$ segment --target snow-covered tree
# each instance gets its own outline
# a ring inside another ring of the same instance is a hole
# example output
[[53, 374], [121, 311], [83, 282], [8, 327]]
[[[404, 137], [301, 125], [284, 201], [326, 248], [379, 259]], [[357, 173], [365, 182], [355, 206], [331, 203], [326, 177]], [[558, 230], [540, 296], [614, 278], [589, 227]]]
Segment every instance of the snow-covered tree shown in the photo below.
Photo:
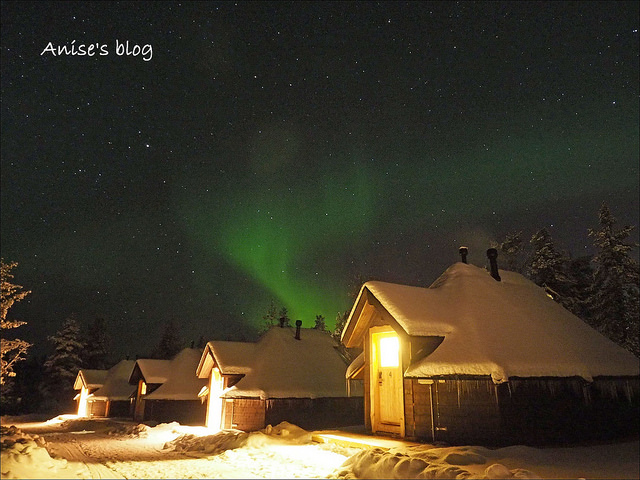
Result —
[[44, 364], [45, 373], [43, 389], [47, 395], [58, 403], [58, 407], [68, 407], [73, 397], [73, 383], [80, 369], [84, 367], [83, 362], [83, 356], [86, 346], [82, 339], [80, 323], [73, 314], [63, 322], [61, 329], [47, 339], [54, 344], [54, 352], [47, 359]]
[[522, 231], [517, 232], [508, 233], [502, 242], [493, 242], [493, 247], [499, 250], [499, 251], [506, 261], [506, 269], [512, 271], [523, 273], [526, 267], [527, 261], [527, 253], [525, 249], [525, 245], [522, 239]]
[[597, 252], [593, 260], [595, 265], [593, 289], [590, 301], [591, 319], [592, 325], [609, 338], [638, 356], [640, 355], [638, 338], [640, 322], [639, 317], [639, 267], [637, 261], [629, 253], [639, 245], [626, 242], [634, 227], [626, 226], [619, 230], [615, 228], [616, 220], [612, 215], [607, 205], [603, 203], [599, 211], [599, 221], [600, 225], [598, 229], [589, 229], [589, 236], [593, 238]]
[[577, 299], [573, 298], [574, 291], [572, 278], [568, 275], [569, 263], [569, 257], [558, 251], [552, 238], [546, 228], [542, 228], [533, 235], [530, 241], [532, 248], [532, 253], [525, 272], [532, 281], [546, 290], [548, 294], [570, 311], [575, 312]]
[[316, 315], [314, 329], [315, 329], [323, 331], [327, 331], [325, 320], [325, 317], [321, 315]]
[[178, 326], [172, 318], [166, 324], [158, 346], [154, 355], [153, 356], [159, 359], [172, 359], [175, 355], [181, 351], [183, 347], [183, 343]]
[[26, 350], [32, 345], [25, 341], [18, 339], [10, 339], [6, 338], [6, 332], [25, 324], [27, 322], [16, 320], [11, 320], [7, 319], [8, 312], [15, 302], [21, 301], [31, 292], [23, 290], [22, 286], [11, 283], [14, 276], [11, 272], [18, 264], [15, 262], [6, 263], [1, 258], [1, 283], [0, 330], [2, 335], [0, 339], [1, 366], [0, 385], [4, 384], [8, 378], [15, 375], [13, 368], [18, 361], [25, 359]]
[[338, 342], [341, 343], [341, 336], [349, 314], [349, 310], [347, 310], [343, 313], [338, 313], [336, 316], [335, 327], [332, 333], [333, 338]]
[[85, 338], [84, 342], [87, 346], [83, 361], [84, 368], [93, 369], [107, 369], [109, 366], [108, 358], [109, 354], [110, 336], [107, 332], [105, 319], [101, 317], [97, 317], [89, 326]]
[[594, 272], [592, 266], [592, 255], [571, 259], [568, 266], [567, 274], [571, 280], [570, 285], [571, 292], [570, 295], [573, 300], [572, 307], [570, 311], [587, 323], [591, 324], [590, 317], [589, 299], [592, 291], [592, 287]]
[[265, 315], [262, 316], [263, 322], [263, 326], [261, 332], [264, 332], [268, 330], [272, 327], [278, 324], [278, 319], [277, 308], [274, 301], [272, 300]]
[[279, 324], [283, 326], [284, 327], [290, 327], [291, 325], [291, 320], [288, 315], [288, 311], [286, 307], [283, 306], [280, 311], [279, 314]]

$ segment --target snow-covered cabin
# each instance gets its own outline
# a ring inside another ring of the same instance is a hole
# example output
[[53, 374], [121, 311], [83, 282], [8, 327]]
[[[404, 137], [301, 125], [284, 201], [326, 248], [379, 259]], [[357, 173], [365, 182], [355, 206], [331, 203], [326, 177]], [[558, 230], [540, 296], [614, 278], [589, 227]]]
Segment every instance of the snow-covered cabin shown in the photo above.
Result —
[[207, 388], [202, 394], [207, 397], [207, 426], [211, 428], [236, 428], [247, 431], [264, 428], [268, 424], [274, 425], [284, 420], [306, 428], [316, 428], [340, 426], [362, 423], [363, 396], [348, 395], [345, 377], [348, 362], [341, 353], [335, 340], [328, 333], [313, 329], [301, 328], [299, 320], [296, 328], [286, 327], [273, 327], [263, 334], [257, 342], [210, 341], [206, 346], [196, 371], [197, 376], [208, 381]]
[[104, 384], [108, 372], [107, 370], [89, 369], [80, 369], [74, 382], [74, 390], [81, 390], [73, 399], [78, 401], [77, 415], [81, 417], [90, 417], [94, 415], [88, 400], [90, 395]]
[[183, 424], [198, 425], [204, 425], [206, 410], [206, 406], [198, 396], [206, 381], [198, 378], [194, 373], [201, 356], [201, 349], [184, 348], [172, 360], [142, 359], [137, 359], [129, 380], [129, 384], [137, 385], [134, 415], [134, 419], [138, 421], [154, 420], [160, 422], [169, 422], [176, 421]]
[[348, 373], [351, 378], [363, 378], [365, 393], [365, 423], [369, 430], [409, 437], [453, 442], [486, 441], [544, 442], [637, 431], [639, 359], [603, 336], [549, 297], [544, 290], [518, 273], [495, 269], [495, 275], [465, 262], [452, 265], [428, 288], [373, 281], [363, 284], [341, 335], [346, 347], [363, 347], [363, 355], [354, 361]]
[[135, 388], [130, 385], [128, 381], [136, 361], [130, 360], [122, 360], [107, 371], [107, 375], [103, 385], [92, 393], [87, 400], [91, 406], [92, 416], [117, 417], [132, 417], [132, 409], [131, 398]]

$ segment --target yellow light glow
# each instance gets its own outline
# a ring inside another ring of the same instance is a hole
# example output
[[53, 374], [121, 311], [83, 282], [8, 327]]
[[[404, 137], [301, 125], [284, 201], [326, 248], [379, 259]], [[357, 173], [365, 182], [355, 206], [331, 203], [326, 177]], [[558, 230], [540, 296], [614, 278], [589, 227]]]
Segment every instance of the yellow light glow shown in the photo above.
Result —
[[78, 407], [78, 411], [77, 415], [80, 417], [86, 417], [87, 415], [87, 403], [88, 391], [86, 387], [82, 386], [79, 401]]
[[389, 336], [380, 338], [380, 367], [397, 367], [399, 364], [399, 340], [397, 336]]

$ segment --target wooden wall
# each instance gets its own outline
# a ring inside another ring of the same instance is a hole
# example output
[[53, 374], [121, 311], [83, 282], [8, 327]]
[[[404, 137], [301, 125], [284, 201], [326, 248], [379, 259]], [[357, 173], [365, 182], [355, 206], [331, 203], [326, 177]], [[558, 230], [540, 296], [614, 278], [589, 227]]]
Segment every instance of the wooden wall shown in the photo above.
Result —
[[265, 427], [265, 401], [258, 398], [235, 398], [230, 401], [226, 400], [223, 401], [224, 415], [224, 428], [227, 429], [233, 428], [245, 431], [255, 431]]
[[494, 385], [490, 378], [481, 378], [474, 379], [404, 379], [405, 395], [405, 428], [406, 436], [431, 441], [443, 441], [454, 443], [463, 440], [467, 442], [471, 440], [482, 441], [499, 435], [501, 427], [500, 416]]
[[264, 400], [249, 398], [239, 398], [225, 400], [224, 405], [225, 428], [234, 428], [245, 431], [255, 431], [263, 428], [270, 424], [274, 426], [284, 421], [291, 423], [308, 430], [331, 428], [352, 425], [361, 425], [363, 421], [363, 397], [338, 397], [334, 398], [301, 399], [297, 398], [273, 399]]
[[201, 400], [147, 400], [145, 402], [144, 421], [155, 421], [159, 423], [166, 423], [177, 422], [184, 425], [201, 426], [205, 426], [206, 410], [206, 403], [201, 402]]
[[405, 379], [405, 429], [407, 437], [420, 439], [428, 442], [441, 441], [453, 444], [481, 442], [488, 445], [504, 445], [518, 443], [534, 445], [565, 444], [593, 440], [624, 438], [637, 434], [639, 426], [638, 415], [640, 393], [637, 378], [597, 378], [591, 383], [579, 378], [514, 378], [505, 384], [496, 385], [487, 377], [454, 378], [453, 377], [425, 379]]

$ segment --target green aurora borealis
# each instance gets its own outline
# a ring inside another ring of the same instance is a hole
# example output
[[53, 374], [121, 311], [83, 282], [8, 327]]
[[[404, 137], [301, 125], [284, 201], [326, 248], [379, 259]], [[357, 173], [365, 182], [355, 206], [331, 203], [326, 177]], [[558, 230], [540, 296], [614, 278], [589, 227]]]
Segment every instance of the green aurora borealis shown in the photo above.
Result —
[[[574, 257], [593, 252], [587, 229], [596, 225], [599, 205], [605, 200], [621, 224], [639, 225], [639, 101], [638, 2], [54, 2], [2, 2], [2, 237], [2, 258], [19, 263], [15, 280], [34, 292], [12, 312], [28, 322], [19, 334], [42, 349], [66, 317], [75, 312], [85, 323], [100, 315], [108, 319], [116, 356], [146, 354], [156, 343], [167, 320], [178, 320], [185, 341], [246, 339], [256, 335], [271, 301], [310, 328], [321, 314], [332, 328], [336, 315], [348, 309], [362, 281], [373, 279], [413, 285], [429, 285], [457, 259], [460, 244], [470, 247], [469, 262], [483, 267], [489, 242], [519, 230], [525, 239], [543, 226]], [[153, 45], [153, 60], [116, 56], [90, 57], [40, 55], [47, 43], [114, 43], [115, 39]]]
[[[221, 255], [234, 268], [249, 276], [258, 292], [287, 307], [292, 318], [302, 318], [309, 326], [316, 314], [323, 314], [332, 326], [336, 314], [349, 306], [348, 294], [355, 273], [345, 261], [345, 252], [352, 252], [352, 259], [360, 256], [355, 252], [368, 249], [375, 240], [402, 244], [402, 238], [438, 228], [442, 231], [453, 229], [455, 224], [472, 225], [480, 218], [489, 219], [497, 209], [506, 217], [541, 208], [550, 202], [579, 202], [584, 188], [600, 199], [617, 190], [633, 190], [637, 185], [638, 166], [624, 159], [632, 159], [638, 150], [638, 129], [632, 126], [634, 110], [626, 107], [630, 122], [620, 132], [599, 130], [594, 123], [569, 137], [560, 129], [553, 129], [552, 124], [522, 136], [511, 135], [481, 144], [475, 140], [449, 149], [445, 162], [440, 161], [441, 154], [425, 146], [412, 151], [402, 145], [380, 151], [376, 149], [332, 155], [301, 164], [296, 162], [298, 152], [277, 147], [290, 142], [294, 135], [282, 130], [255, 144], [250, 171], [220, 173], [228, 178], [218, 190], [214, 202], [202, 202], [199, 195], [185, 195], [181, 212], [190, 235], [213, 256]], [[264, 311], [265, 299], [251, 316], [259, 322]], [[619, 120], [624, 107], [618, 106], [611, 113], [611, 121]], [[196, 184], [189, 189], [190, 193], [206, 190], [206, 184]], [[449, 259], [455, 262], [456, 245], [450, 245]], [[462, 243], [474, 242], [474, 238], [459, 238]], [[598, 140], [607, 137], [606, 145]]]

